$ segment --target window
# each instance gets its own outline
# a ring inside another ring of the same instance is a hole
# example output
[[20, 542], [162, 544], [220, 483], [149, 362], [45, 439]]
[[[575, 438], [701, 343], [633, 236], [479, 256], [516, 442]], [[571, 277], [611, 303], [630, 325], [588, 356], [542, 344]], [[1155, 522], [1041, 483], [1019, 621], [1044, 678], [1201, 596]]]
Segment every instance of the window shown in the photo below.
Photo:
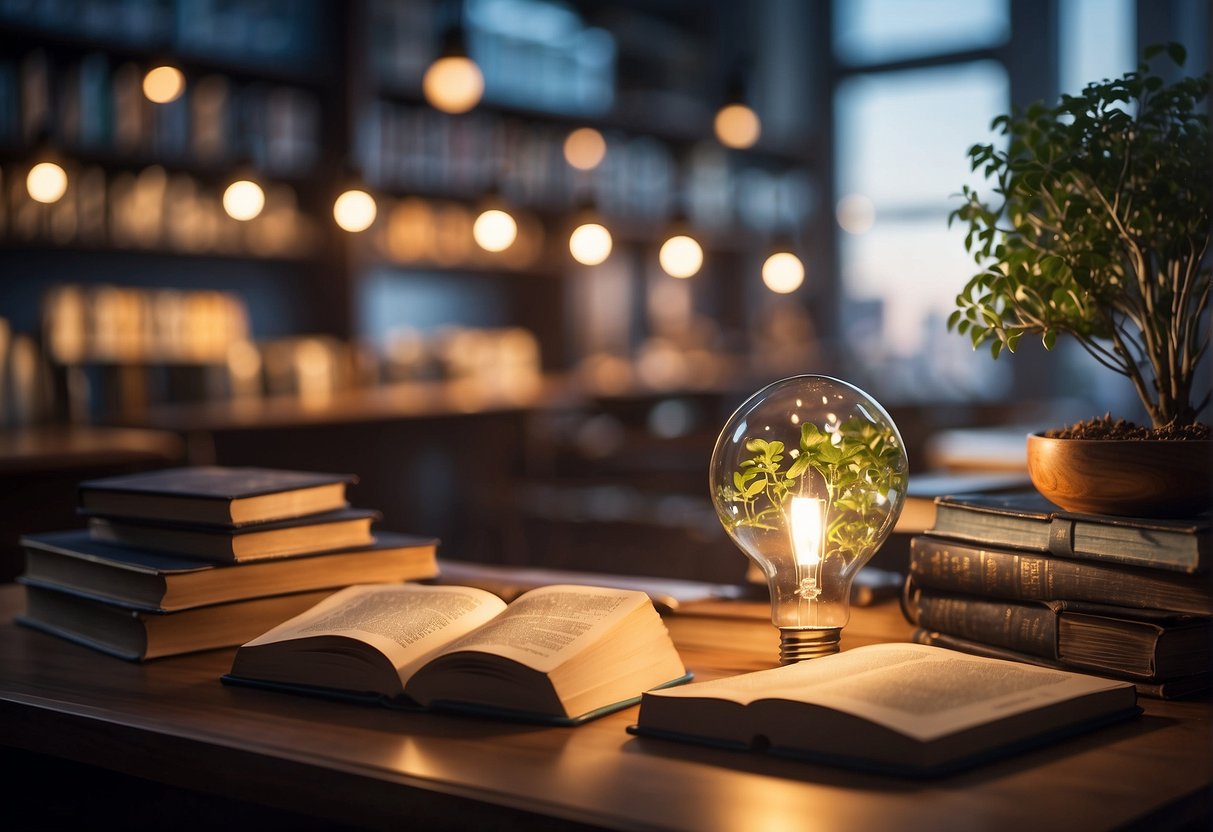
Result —
[[[1013, 87], [1023, 79], [1010, 76], [1001, 47], [1012, 40], [1012, 15], [1009, 0], [835, 0], [833, 42], [841, 76], [834, 89], [836, 227], [840, 280], [840, 338], [855, 366], [852, 372], [890, 401], [995, 400], [1011, 397], [1016, 374], [1033, 371], [1023, 359], [991, 361], [987, 352], [973, 352], [965, 339], [945, 329], [957, 293], [978, 267], [964, 249], [962, 228], [948, 228], [947, 215], [958, 206], [961, 185], [988, 188], [980, 173], [970, 171], [966, 152], [972, 144], [1002, 139], [988, 129], [993, 116], [1010, 110]], [[1076, 92], [1090, 80], [1114, 77], [1135, 65], [1138, 36], [1134, 0], [1059, 0], [1055, 23], [1058, 41], [1057, 85], [1061, 91]], [[1053, 379], [1032, 379], [1043, 396], [1054, 390], [1084, 399], [1084, 408], [1115, 409], [1126, 403], [1124, 382], [1063, 340], [1045, 366]]]
[[[888, 399], [992, 398], [1006, 395], [1010, 371], [1006, 362], [993, 366], [943, 326], [956, 294], [975, 266], [963, 248], [963, 229], [949, 229], [947, 219], [962, 185], [973, 180], [966, 153], [972, 143], [994, 139], [989, 122], [1009, 105], [1007, 70], [995, 60], [970, 60], [940, 66], [849, 74], [836, 88], [834, 102], [835, 123], [837, 216], [842, 284], [842, 333], [847, 351], [866, 381]], [[869, 0], [843, 16], [861, 28], [843, 29], [845, 55], [884, 56], [913, 52], [917, 45], [972, 46], [958, 41], [963, 31], [984, 43], [1005, 37], [1005, 3], [959, 4], [969, 11], [947, 18], [950, 28], [923, 27], [917, 17], [891, 13], [908, 7], [895, 4], [879, 16], [872, 9], [889, 5]], [[905, 19], [907, 35], [893, 40], [888, 27], [897, 28], [896, 19]], [[868, 49], [862, 36], [864, 20], [873, 27]]]
[[865, 65], [975, 48], [995, 46], [1006, 40], [1009, 30], [1007, 0], [847, 0], [835, 3], [834, 49], [838, 58], [848, 64]]
[[1075, 95], [1088, 83], [1098, 79], [1115, 78], [1136, 65], [1135, 46], [1136, 37], [1133, 0], [1068, 0], [1060, 5], [1059, 33], [1060, 41], [1066, 46], [1059, 53], [1060, 91]]

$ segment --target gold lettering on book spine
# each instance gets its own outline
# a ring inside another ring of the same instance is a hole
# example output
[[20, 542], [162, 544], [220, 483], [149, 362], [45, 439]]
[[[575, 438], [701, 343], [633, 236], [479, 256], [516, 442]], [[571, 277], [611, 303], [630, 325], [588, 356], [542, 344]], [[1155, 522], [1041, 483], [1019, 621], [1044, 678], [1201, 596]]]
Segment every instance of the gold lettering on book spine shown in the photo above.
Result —
[[988, 557], [986, 553], [982, 552], [980, 558], [979, 566], [983, 589], [997, 586], [999, 582], [999, 565], [996, 559]]
[[1023, 597], [1032, 598], [1046, 597], [1041, 594], [1045, 575], [1042, 562], [1036, 558], [1023, 558], [1015, 555], [1014, 561], [1019, 577], [1019, 590]]

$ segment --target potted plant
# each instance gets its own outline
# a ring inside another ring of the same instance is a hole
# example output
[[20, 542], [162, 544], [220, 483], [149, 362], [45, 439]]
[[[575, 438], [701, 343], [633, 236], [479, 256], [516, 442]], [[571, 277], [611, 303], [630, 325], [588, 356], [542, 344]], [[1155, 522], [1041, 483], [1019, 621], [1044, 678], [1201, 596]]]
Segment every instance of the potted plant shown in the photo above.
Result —
[[[1209, 426], [1198, 420], [1209, 399], [1201, 362], [1208, 348], [1210, 210], [1213, 188], [1208, 114], [1209, 76], [1186, 77], [1169, 84], [1145, 64], [1115, 80], [1091, 83], [1077, 96], [1064, 95], [1053, 108], [1038, 104], [994, 119], [993, 127], [1008, 138], [1006, 149], [982, 143], [969, 150], [972, 166], [994, 184], [990, 202], [965, 185], [962, 204], [948, 219], [967, 223], [966, 248], [983, 268], [966, 285], [946, 326], [970, 338], [975, 349], [988, 343], [992, 356], [1015, 350], [1023, 335], [1039, 336], [1048, 350], [1064, 335], [1075, 340], [1100, 363], [1128, 378], [1152, 422], [1146, 427], [1109, 416], [1028, 437], [1028, 467], [1035, 486], [1062, 508], [1118, 514], [1180, 515], [1210, 507]], [[1147, 48], [1145, 61], [1164, 54], [1180, 67], [1187, 57], [1180, 45]]]

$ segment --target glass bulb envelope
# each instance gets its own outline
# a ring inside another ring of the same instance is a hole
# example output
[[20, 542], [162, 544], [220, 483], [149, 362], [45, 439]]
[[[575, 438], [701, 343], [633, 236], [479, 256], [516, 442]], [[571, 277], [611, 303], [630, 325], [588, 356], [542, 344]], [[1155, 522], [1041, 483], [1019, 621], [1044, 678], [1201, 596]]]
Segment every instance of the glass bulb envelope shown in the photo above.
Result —
[[710, 466], [711, 492], [717, 514], [727, 533], [764, 574], [770, 593], [772, 620], [781, 633], [781, 661], [787, 663], [837, 651], [841, 629], [848, 623], [851, 583], [892, 531], [904, 503], [909, 464], [901, 437], [888, 412], [865, 392], [845, 382], [823, 375], [801, 375], [777, 381], [749, 397], [727, 421], [715, 445]]

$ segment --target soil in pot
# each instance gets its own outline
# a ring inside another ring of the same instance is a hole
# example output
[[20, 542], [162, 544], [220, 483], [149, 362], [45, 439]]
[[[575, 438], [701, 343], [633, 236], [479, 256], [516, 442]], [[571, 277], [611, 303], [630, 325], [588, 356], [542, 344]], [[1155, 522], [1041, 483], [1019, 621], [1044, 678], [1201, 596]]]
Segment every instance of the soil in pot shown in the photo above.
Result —
[[1061, 428], [1045, 431], [1044, 435], [1051, 438], [1097, 439], [1110, 440], [1208, 440], [1213, 438], [1213, 431], [1208, 424], [1198, 423], [1187, 425], [1169, 425], [1159, 428], [1141, 426], [1123, 419], [1115, 419], [1109, 414]]

